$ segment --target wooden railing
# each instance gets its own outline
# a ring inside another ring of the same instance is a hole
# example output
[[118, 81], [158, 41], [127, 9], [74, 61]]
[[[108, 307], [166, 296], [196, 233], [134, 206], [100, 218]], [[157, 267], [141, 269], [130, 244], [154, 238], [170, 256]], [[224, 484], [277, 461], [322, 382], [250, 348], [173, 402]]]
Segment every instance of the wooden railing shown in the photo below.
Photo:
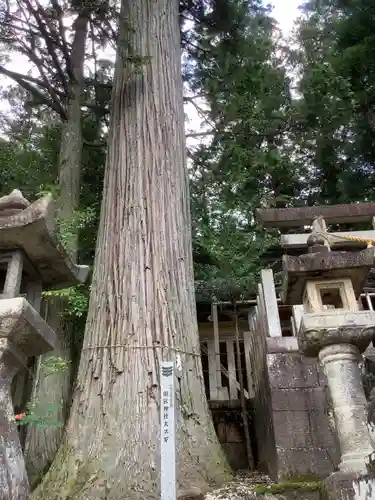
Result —
[[[239, 392], [241, 389], [237, 375], [236, 356], [235, 357], [236, 350], [235, 339], [229, 339], [223, 342], [219, 342], [219, 354], [220, 352], [220, 344], [226, 343], [226, 358], [228, 369], [221, 362], [221, 355], [220, 358], [220, 378], [217, 378], [215, 346], [213, 341], [201, 342], [201, 348], [202, 354], [208, 356], [209, 376], [209, 400], [235, 400], [239, 399]], [[249, 392], [244, 388], [244, 394], [246, 399], [249, 399]], [[222, 375], [228, 380], [228, 386], [223, 384]]]

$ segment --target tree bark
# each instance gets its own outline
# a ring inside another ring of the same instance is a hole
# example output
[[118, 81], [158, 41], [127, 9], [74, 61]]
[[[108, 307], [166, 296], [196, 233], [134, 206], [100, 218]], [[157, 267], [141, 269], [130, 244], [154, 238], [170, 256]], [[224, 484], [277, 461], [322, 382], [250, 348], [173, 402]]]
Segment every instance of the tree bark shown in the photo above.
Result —
[[[204, 489], [209, 484], [220, 483], [231, 475], [216, 436], [206, 400], [200, 355], [194, 293], [188, 184], [185, 148], [183, 102], [180, 56], [180, 42], [177, 1], [163, 0], [123, 0], [120, 37], [116, 66], [111, 115], [111, 122], [101, 215], [89, 311], [72, 409], [64, 440], [53, 464], [33, 498], [40, 500], [121, 500], [159, 499], [159, 478], [160, 468], [159, 369], [162, 360], [180, 360], [182, 365], [177, 394], [178, 478], [180, 490], [188, 490], [192, 486]], [[146, 57], [141, 65], [128, 49], [129, 45], [137, 56]]]
[[[84, 72], [85, 46], [87, 37], [89, 16], [87, 12], [83, 9], [76, 19], [74, 25], [75, 33], [72, 45], [71, 60], [74, 77], [70, 84], [66, 107], [68, 119], [62, 123], [62, 131], [59, 162], [59, 182], [58, 217], [64, 219], [70, 219], [79, 206], [80, 190], [80, 180], [82, 141], [81, 120], [81, 107], [84, 88]], [[32, 401], [39, 405], [41, 409], [56, 408], [56, 419], [65, 424], [68, 417], [72, 394], [72, 354], [71, 349], [74, 338], [74, 322], [63, 317], [67, 306], [65, 298], [53, 297], [44, 299], [45, 320], [54, 328], [58, 335], [59, 343], [55, 350], [40, 357], [36, 362], [36, 366], [32, 397]], [[26, 465], [31, 486], [35, 486], [42, 478], [43, 473], [47, 470], [58, 450], [65, 427], [49, 427], [39, 428], [30, 426], [28, 430], [25, 447], [25, 455]], [[45, 377], [40, 367], [51, 356], [63, 358], [69, 364], [67, 369]], [[69, 249], [72, 259], [76, 260], [76, 244], [73, 239]]]

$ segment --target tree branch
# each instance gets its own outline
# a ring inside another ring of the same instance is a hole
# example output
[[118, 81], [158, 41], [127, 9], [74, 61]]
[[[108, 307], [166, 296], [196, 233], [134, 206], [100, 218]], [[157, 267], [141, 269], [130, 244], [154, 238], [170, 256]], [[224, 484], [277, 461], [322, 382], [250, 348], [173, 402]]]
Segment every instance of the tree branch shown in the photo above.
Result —
[[[44, 9], [38, 3], [38, 9], [34, 8], [29, 0], [24, 0], [27, 6], [29, 11], [32, 13], [39, 28], [42, 36], [46, 44], [47, 50], [49, 55], [50, 55], [56, 70], [58, 74], [61, 81], [62, 85], [67, 92], [67, 84], [64, 72], [63, 72], [59, 61], [53, 46], [51, 44], [50, 35], [47, 30], [44, 22], [47, 17]], [[42, 12], [44, 19], [44, 21], [41, 15]]]
[[112, 83], [100, 82], [93, 79], [86, 78], [85, 80], [85, 84], [89, 86], [99, 87], [106, 88], [109, 90], [112, 90], [113, 86], [113, 84]]
[[105, 141], [99, 142], [88, 142], [90, 141], [83, 140], [83, 146], [89, 147], [92, 148], [101, 148], [106, 147], [106, 143]]
[[186, 39], [185, 38], [183, 42], [187, 45], [198, 51], [200, 51], [205, 54], [207, 55], [210, 54], [210, 50], [199, 46]]
[[17, 82], [19, 85], [29, 92], [43, 103], [60, 115], [63, 120], [66, 120], [67, 118], [66, 112], [59, 102], [49, 98], [39, 90], [28, 82], [24, 76], [14, 72], [10, 71], [5, 68], [0, 66], [0, 73], [5, 75]]
[[197, 94], [193, 96], [184, 96], [184, 102], [193, 102], [191, 101], [195, 99], [209, 97], [210, 95], [210, 94], [206, 92], [202, 92], [202, 93]]
[[[20, 43], [24, 48], [26, 54], [29, 58], [36, 66], [42, 78], [44, 83], [43, 87], [47, 89], [53, 101], [57, 102], [61, 105], [59, 98], [55, 90], [50, 83], [51, 78], [48, 78], [44, 70], [45, 67], [47, 71], [45, 62], [40, 59], [37, 55], [37, 45], [34, 37], [31, 35], [30, 42], [30, 47], [25, 46], [21, 41]], [[64, 85], [64, 81], [61, 81], [62, 85], [65, 90], [65, 93], [59, 91], [60, 95], [60, 98], [66, 96], [67, 89]], [[47, 53], [50, 54], [48, 50], [47, 48]], [[51, 70], [48, 68], [49, 72]]]
[[[18, 79], [22, 79], [26, 81], [34, 83], [40, 87], [46, 89], [44, 90], [50, 91], [51, 86], [46, 84], [45, 82], [41, 80], [28, 75], [21, 74], [10, 70], [8, 70], [4, 67], [0, 65], [0, 73], [1, 73], [11, 78], [16, 81], [18, 81]], [[61, 97], [64, 97], [64, 93], [57, 89], [54, 89], [54, 93], [55, 93]]]
[[216, 131], [205, 131], [207, 132], [202, 132], [192, 133], [186, 134], [185, 138], [196, 138], [201, 137], [212, 136], [216, 134], [218, 132]]
[[216, 125], [209, 120], [206, 115], [206, 114], [195, 101], [191, 100], [189, 102], [193, 105], [198, 113], [198, 114], [212, 129], [216, 129]]
[[68, 46], [65, 35], [65, 29], [62, 22], [63, 13], [62, 9], [57, 0], [51, 0], [52, 5], [55, 10], [57, 14], [58, 23], [59, 27], [59, 33], [61, 41], [61, 49], [65, 59], [67, 71], [70, 77], [73, 78], [73, 70], [70, 56]]

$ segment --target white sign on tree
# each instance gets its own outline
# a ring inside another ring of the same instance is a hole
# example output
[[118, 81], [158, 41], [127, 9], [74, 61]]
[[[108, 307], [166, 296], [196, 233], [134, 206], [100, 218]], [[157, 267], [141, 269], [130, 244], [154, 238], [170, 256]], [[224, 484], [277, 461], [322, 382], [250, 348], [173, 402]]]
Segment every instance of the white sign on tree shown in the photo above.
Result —
[[161, 380], [160, 384], [161, 392], [161, 432], [160, 437], [161, 445], [161, 500], [176, 500], [176, 453], [175, 418], [175, 369], [174, 362], [162, 362], [161, 367]]

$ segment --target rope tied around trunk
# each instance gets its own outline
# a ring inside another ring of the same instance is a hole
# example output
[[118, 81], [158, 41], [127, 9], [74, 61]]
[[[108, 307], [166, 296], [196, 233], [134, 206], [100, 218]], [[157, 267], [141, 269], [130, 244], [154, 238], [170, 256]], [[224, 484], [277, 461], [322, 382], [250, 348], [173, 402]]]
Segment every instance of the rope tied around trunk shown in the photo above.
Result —
[[164, 345], [156, 345], [152, 346], [144, 345], [140, 345], [118, 344], [114, 344], [112, 345], [95, 345], [84, 347], [81, 350], [108, 349], [116, 348], [129, 349], [165, 349], [176, 352], [181, 354], [190, 355], [194, 357], [201, 357], [201, 353], [199, 353], [192, 351], [185, 351], [181, 349], [170, 346]]

